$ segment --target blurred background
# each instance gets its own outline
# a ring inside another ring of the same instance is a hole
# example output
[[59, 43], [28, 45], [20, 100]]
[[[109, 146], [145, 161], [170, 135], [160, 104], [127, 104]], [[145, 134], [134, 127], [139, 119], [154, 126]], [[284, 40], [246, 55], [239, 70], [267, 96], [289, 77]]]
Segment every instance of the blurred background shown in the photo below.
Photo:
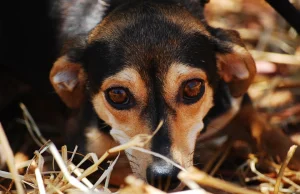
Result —
[[[247, 47], [250, 51], [256, 62], [258, 73], [255, 81], [249, 90], [249, 93], [253, 100], [254, 104], [259, 111], [268, 114], [269, 122], [277, 127], [280, 126], [288, 134], [292, 134], [296, 135], [300, 129], [300, 103], [300, 36], [272, 7], [263, 0], [225, 0], [221, 1], [215, 0], [211, 0], [206, 9], [206, 17], [211, 25], [224, 28], [234, 29], [239, 32]], [[292, 0], [294, 6], [300, 9], [300, 0]], [[293, 138], [299, 142], [298, 138]]]

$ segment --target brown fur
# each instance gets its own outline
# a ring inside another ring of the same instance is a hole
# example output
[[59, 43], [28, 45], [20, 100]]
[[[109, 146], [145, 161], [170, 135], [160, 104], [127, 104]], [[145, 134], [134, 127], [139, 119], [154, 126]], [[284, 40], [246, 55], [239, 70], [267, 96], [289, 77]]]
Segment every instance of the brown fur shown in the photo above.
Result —
[[238, 97], [245, 93], [252, 82], [256, 73], [256, 68], [255, 63], [252, 57], [248, 51], [243, 47], [234, 44], [233, 48], [233, 52], [228, 54], [220, 54], [216, 57], [218, 57], [218, 63], [219, 73], [224, 80], [225, 81], [229, 83], [229, 88], [231, 93], [233, 97]]
[[[172, 64], [166, 76], [164, 87], [165, 93], [165, 97], [170, 106], [176, 111], [176, 116], [169, 115], [168, 121], [172, 130], [172, 136], [171, 134], [172, 142], [172, 146], [171, 150], [174, 160], [185, 167], [188, 167], [192, 165], [194, 146], [192, 142], [195, 142], [197, 137], [198, 133], [202, 130], [203, 126], [202, 120], [207, 113], [209, 109], [213, 106], [212, 98], [213, 95], [212, 90], [207, 83], [207, 77], [205, 73], [201, 70], [196, 68], [192, 68], [182, 64], [178, 64], [174, 63], [176, 64]], [[205, 92], [202, 99], [196, 103], [189, 106], [178, 104], [174, 98], [178, 92], [178, 87], [186, 80], [194, 79], [199, 78], [204, 80], [205, 88]], [[195, 131], [193, 136], [189, 135], [193, 129]]]
[[[69, 61], [68, 60], [66, 56], [63, 56], [58, 59], [54, 64], [51, 70], [50, 75], [50, 80], [53, 86], [57, 93], [61, 98], [66, 105], [71, 108], [79, 108], [81, 105], [83, 101], [85, 94], [85, 83], [86, 77], [80, 64], [73, 63]], [[68, 72], [72, 74], [76, 75], [77, 80], [69, 80], [69, 82], [57, 82], [54, 79], [55, 76], [63, 72]], [[77, 85], [68, 87], [68, 84], [72, 81], [76, 82], [76, 84]]]
[[[245, 106], [233, 121], [233, 123], [240, 128], [244, 128], [243, 132], [250, 132], [254, 140], [253, 145], [254, 149], [258, 149], [259, 152], [273, 156], [275, 159], [278, 158], [283, 162], [290, 147], [294, 144], [290, 138], [285, 134], [284, 134], [282, 130], [277, 128], [271, 127], [264, 115], [262, 115], [255, 110], [251, 104]], [[300, 170], [300, 149], [297, 149], [294, 155], [289, 164], [289, 168]], [[249, 134], [245, 134], [242, 138], [244, 138]], [[232, 131], [232, 133], [237, 133], [235, 132]]]

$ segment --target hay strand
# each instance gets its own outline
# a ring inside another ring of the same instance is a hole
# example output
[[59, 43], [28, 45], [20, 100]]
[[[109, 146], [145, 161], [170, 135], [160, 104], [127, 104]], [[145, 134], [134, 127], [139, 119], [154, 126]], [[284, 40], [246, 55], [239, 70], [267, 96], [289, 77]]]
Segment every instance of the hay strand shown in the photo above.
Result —
[[12, 179], [13, 180], [14, 180], [17, 191], [20, 194], [25, 194], [21, 181], [20, 176], [18, 173], [18, 170], [17, 170], [14, 158], [13, 151], [12, 151], [10, 146], [3, 128], [1, 122], [0, 125], [0, 142], [4, 150], [4, 154], [6, 154], [6, 160], [9, 169], [11, 173]]
[[238, 186], [228, 182], [210, 176], [206, 173], [195, 168], [196, 167], [192, 167], [188, 169], [187, 168], [187, 172], [181, 171], [178, 176], [180, 180], [185, 181], [183, 180], [189, 179], [187, 180], [192, 180], [200, 184], [201, 185], [203, 185], [218, 189], [232, 193], [243, 194], [259, 194], [259, 192], [254, 191], [244, 188]]
[[287, 154], [287, 156], [282, 165], [281, 166], [280, 171], [279, 169], [278, 177], [277, 177], [274, 189], [274, 194], [278, 194], [280, 186], [281, 180], [283, 176], [285, 170], [289, 162], [293, 156], [298, 146], [296, 145], [292, 145], [294, 146], [291, 146]]

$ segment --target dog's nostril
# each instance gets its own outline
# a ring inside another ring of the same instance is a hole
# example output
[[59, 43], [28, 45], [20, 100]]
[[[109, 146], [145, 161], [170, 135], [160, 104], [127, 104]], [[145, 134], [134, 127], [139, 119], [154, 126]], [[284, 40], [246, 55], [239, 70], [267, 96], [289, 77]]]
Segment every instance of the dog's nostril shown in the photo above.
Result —
[[172, 165], [167, 163], [163, 161], [159, 161], [161, 162], [156, 162], [150, 165], [147, 169], [147, 179], [148, 183], [157, 188], [164, 190], [172, 190], [179, 186], [180, 182], [177, 176], [180, 170]]

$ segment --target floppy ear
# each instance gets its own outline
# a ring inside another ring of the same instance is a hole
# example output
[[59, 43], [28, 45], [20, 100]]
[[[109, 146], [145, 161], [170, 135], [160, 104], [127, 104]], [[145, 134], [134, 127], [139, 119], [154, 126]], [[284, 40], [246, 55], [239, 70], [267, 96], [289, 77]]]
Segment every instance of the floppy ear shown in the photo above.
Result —
[[71, 62], [66, 55], [64, 55], [56, 60], [51, 70], [50, 75], [50, 80], [55, 90], [65, 104], [70, 108], [76, 109], [80, 107], [85, 97], [85, 88], [86, 78], [85, 73], [82, 67], [79, 63]]
[[243, 44], [241, 39], [239, 35], [236, 31], [230, 30], [216, 29], [214, 35], [216, 39], [217, 49], [217, 63], [219, 74], [224, 81], [228, 84], [230, 92], [233, 97], [237, 97], [241, 96], [246, 93], [248, 88], [252, 82], [255, 76], [256, 72], [256, 66], [254, 60]]

